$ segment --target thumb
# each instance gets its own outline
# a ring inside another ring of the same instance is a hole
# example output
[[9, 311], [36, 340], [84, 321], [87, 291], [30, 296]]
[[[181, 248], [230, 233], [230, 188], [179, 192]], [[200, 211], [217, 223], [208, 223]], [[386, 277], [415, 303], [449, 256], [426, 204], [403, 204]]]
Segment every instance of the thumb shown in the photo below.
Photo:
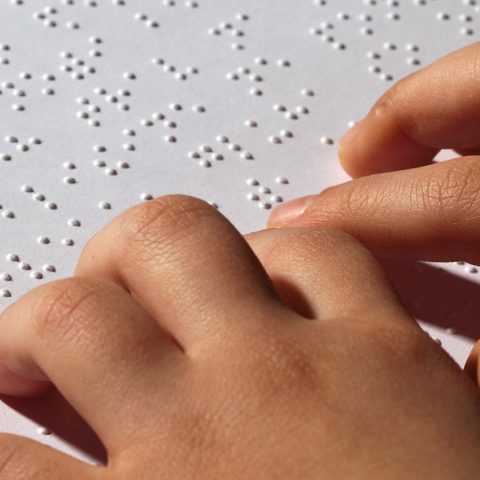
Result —
[[325, 190], [318, 195], [298, 199], [276, 208], [270, 216], [269, 227], [328, 227], [342, 230], [357, 238], [369, 248], [377, 253], [431, 261], [443, 261], [464, 260], [474, 263], [480, 263], [480, 157], [464, 157], [437, 164], [396, 172], [378, 174], [360, 178]]

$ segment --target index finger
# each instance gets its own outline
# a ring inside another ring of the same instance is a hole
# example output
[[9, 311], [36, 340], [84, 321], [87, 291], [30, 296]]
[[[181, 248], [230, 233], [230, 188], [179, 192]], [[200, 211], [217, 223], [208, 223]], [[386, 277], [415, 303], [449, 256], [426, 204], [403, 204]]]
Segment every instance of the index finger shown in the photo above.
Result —
[[476, 43], [446, 56], [424, 69], [405, 78], [392, 87], [377, 101], [363, 121], [356, 125], [342, 140], [339, 153], [342, 164], [348, 173], [354, 177], [421, 166], [429, 164], [441, 148], [450, 148], [461, 152], [476, 153], [480, 150], [478, 134], [480, 126], [480, 43]]

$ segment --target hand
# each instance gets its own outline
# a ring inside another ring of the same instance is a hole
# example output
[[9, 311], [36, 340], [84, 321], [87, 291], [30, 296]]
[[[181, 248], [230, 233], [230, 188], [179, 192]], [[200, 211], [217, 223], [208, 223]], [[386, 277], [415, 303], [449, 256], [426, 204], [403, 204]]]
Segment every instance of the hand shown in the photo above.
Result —
[[165, 197], [126, 211], [89, 242], [82, 256], [75, 277], [47, 284], [25, 295], [0, 316], [0, 391], [10, 395], [32, 395], [43, 391], [52, 381], [97, 433], [109, 453], [108, 467], [89, 466], [32, 441], [0, 434], [0, 480], [44, 480], [263, 479], [403, 479], [408, 478], [469, 480], [480, 476], [480, 394], [471, 381], [425, 333], [408, 317], [374, 258], [357, 242], [341, 232], [318, 229], [307, 231], [300, 229], [265, 231], [247, 237], [268, 272], [268, 276], [242, 236], [216, 211], [203, 202], [186, 197]]
[[[404, 79], [390, 89], [374, 106], [366, 117], [344, 137], [340, 150], [340, 156], [345, 169], [354, 177], [368, 176], [326, 190], [317, 196], [297, 200], [274, 211], [270, 221], [271, 226], [323, 227], [339, 228], [354, 236], [377, 253], [434, 261], [466, 260], [472, 263], [480, 263], [480, 91], [480, 44], [477, 43], [449, 55], [430, 66]], [[467, 156], [432, 165], [432, 160], [441, 148], [451, 148]]]

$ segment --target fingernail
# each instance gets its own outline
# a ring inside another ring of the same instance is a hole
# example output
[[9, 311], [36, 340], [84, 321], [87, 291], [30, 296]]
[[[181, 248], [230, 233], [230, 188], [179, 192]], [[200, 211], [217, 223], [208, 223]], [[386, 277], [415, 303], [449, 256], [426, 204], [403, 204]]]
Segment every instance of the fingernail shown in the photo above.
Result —
[[298, 198], [279, 206], [274, 209], [270, 217], [269, 222], [269, 226], [274, 227], [279, 227], [287, 225], [297, 218], [303, 214], [308, 207], [314, 200], [315, 196], [307, 196], [305, 197]]

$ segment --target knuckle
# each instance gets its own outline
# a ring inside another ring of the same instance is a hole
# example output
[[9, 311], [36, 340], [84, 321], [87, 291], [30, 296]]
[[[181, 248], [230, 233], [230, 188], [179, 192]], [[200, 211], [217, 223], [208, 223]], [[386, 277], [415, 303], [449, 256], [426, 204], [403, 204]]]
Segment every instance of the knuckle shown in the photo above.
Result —
[[283, 234], [273, 239], [268, 245], [266, 254], [266, 258], [272, 261], [279, 258], [283, 259], [293, 257], [297, 260], [300, 258], [305, 262], [319, 258], [319, 256], [339, 256], [366, 255], [371, 256], [367, 249], [356, 239], [347, 233], [342, 231], [325, 228], [316, 228], [314, 229], [302, 228], [291, 229], [285, 230]]
[[179, 238], [188, 234], [192, 227], [200, 222], [205, 221], [217, 215], [215, 210], [207, 203], [195, 198], [179, 195], [163, 197], [137, 206], [127, 213], [120, 227], [125, 246], [135, 248], [136, 253], [150, 258], [155, 247], [160, 242], [173, 242]]
[[100, 302], [104, 302], [110, 288], [110, 282], [102, 279], [84, 278], [72, 278], [52, 283], [40, 288], [36, 293], [36, 299], [31, 310], [32, 314], [31, 322], [34, 326], [35, 333], [46, 342], [72, 342], [84, 332], [93, 327], [96, 319]]

